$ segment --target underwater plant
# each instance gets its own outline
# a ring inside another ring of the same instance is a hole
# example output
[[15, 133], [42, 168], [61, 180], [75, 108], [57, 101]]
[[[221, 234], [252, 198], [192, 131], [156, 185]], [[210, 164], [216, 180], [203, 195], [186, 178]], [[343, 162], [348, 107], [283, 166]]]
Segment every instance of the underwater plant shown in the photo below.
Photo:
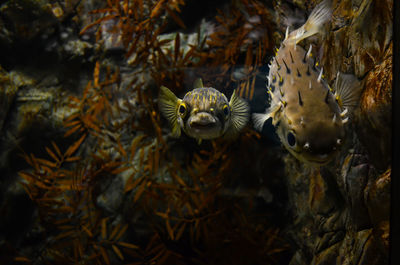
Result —
[[[110, 36], [120, 41], [112, 44], [123, 49], [129, 73], [98, 54], [94, 64], [93, 77], [81, 92], [69, 98], [69, 113], [64, 122], [66, 146], [62, 146], [52, 140], [45, 148], [47, 158], [25, 153], [24, 158], [31, 168], [20, 172], [25, 190], [38, 209], [38, 224], [43, 230], [44, 241], [39, 252], [29, 255], [20, 254], [13, 260], [27, 263], [58, 264], [70, 263], [93, 264], [220, 264], [221, 262], [250, 261], [255, 264], [277, 264], [289, 250], [286, 242], [281, 238], [279, 228], [267, 220], [272, 215], [257, 215], [240, 199], [223, 195], [228, 188], [227, 183], [244, 176], [234, 170], [236, 165], [232, 162], [248, 144], [257, 145], [258, 134], [245, 128], [233, 145], [215, 139], [200, 146], [188, 143], [185, 149], [177, 148], [176, 140], [170, 139], [159, 112], [156, 96], [160, 85], [170, 86], [176, 94], [186, 91], [187, 70], [192, 69], [205, 80], [212, 80], [223, 92], [232, 91], [235, 87], [243, 97], [252, 98], [259, 67], [272, 47], [270, 13], [261, 1], [240, 0], [239, 9], [229, 5], [229, 12], [220, 12], [215, 18], [217, 31], [202, 38], [199, 32], [196, 44], [182, 47], [183, 33], [176, 33], [173, 38], [165, 39], [165, 29], [172, 19], [183, 29], [185, 24], [178, 14], [186, 2], [171, 0], [150, 1], [134, 0], [114, 1], [108, 0], [105, 7], [89, 12], [95, 19], [81, 30], [82, 35], [94, 32], [99, 47], [105, 44]], [[239, 79], [234, 78], [237, 65], [244, 66]], [[255, 33], [263, 35], [261, 40], [253, 37]], [[248, 16], [260, 18], [248, 21]], [[255, 199], [251, 194], [245, 201]]]

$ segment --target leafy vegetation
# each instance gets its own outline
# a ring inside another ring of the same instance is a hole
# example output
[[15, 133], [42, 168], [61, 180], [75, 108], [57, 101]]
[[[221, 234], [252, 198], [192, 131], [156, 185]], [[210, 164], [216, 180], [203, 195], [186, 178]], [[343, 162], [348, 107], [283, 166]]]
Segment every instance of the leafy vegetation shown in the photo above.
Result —
[[[81, 95], [70, 98], [71, 115], [64, 121], [65, 137], [72, 143], [65, 148], [52, 141], [45, 149], [48, 157], [38, 157], [33, 154], [22, 154], [32, 169], [20, 172], [25, 190], [37, 207], [39, 222], [47, 236], [40, 252], [31, 257], [17, 256], [14, 261], [30, 264], [267, 264], [277, 264], [288, 249], [277, 228], [270, 223], [267, 216], [254, 216], [237, 200], [224, 198], [221, 194], [234, 166], [231, 157], [236, 156], [245, 145], [258, 140], [259, 134], [246, 129], [232, 148], [232, 143], [216, 140], [203, 147], [194, 145], [193, 152], [177, 153], [162, 124], [155, 97], [157, 90], [141, 77], [149, 74], [158, 88], [161, 84], [172, 88], [177, 93], [186, 91], [184, 79], [187, 68], [198, 69], [198, 76], [224, 91], [238, 89], [243, 97], [252, 99], [259, 67], [264, 64], [273, 44], [272, 37], [273, 28], [268, 10], [260, 0], [240, 0], [230, 6], [229, 12], [221, 12], [215, 17], [216, 31], [206, 38], [200, 39], [186, 50], [181, 45], [181, 34], [177, 33], [173, 40], [160, 38], [169, 22], [174, 21], [182, 28], [186, 27], [179, 14], [185, 2], [181, 0], [123, 0], [108, 0], [105, 8], [92, 11], [94, 22], [83, 28], [81, 33], [96, 29], [97, 43], [102, 44], [102, 24], [111, 20], [115, 22], [111, 32], [120, 38], [128, 62], [135, 75], [126, 85], [118, 68], [99, 59], [94, 66], [93, 80], [89, 82]], [[115, 213], [100, 206], [98, 199], [116, 178], [123, 181], [122, 200]], [[243, 74], [239, 80], [233, 76], [236, 65], [243, 65]], [[250, 23], [248, 17], [257, 16], [257, 20]], [[135, 214], [142, 217], [141, 222], [134, 219]], [[256, 32], [260, 38], [250, 37]]]

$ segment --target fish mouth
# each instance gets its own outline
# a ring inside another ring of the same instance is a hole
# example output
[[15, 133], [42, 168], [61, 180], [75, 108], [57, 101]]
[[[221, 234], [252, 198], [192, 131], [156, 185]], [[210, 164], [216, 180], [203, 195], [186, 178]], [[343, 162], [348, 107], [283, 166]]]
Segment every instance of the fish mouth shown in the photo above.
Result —
[[315, 159], [306, 159], [311, 163], [320, 165], [324, 165], [326, 164], [331, 160], [327, 159], [323, 160]]
[[214, 116], [207, 112], [201, 112], [199, 113], [198, 113], [194, 116], [190, 118], [189, 122], [189, 126], [194, 129], [198, 129], [201, 130], [206, 129], [211, 129], [217, 125], [217, 120]]
[[303, 151], [297, 151], [293, 149], [288, 149], [293, 155], [301, 161], [320, 166], [328, 164], [331, 161], [333, 157], [334, 153], [316, 154], [311, 153]]
[[202, 122], [192, 122], [191, 124], [190, 122], [190, 127], [194, 129], [203, 130], [212, 129], [214, 126], [215, 128], [216, 122], [201, 123]]
[[327, 164], [332, 158], [332, 154], [323, 154], [319, 155], [305, 158], [309, 161], [309, 162], [314, 164], [323, 165]]
[[187, 121], [186, 130], [189, 135], [196, 138], [206, 139], [210, 139], [215, 138], [220, 136], [221, 132], [221, 124], [218, 118], [207, 112], [201, 112], [193, 116]]

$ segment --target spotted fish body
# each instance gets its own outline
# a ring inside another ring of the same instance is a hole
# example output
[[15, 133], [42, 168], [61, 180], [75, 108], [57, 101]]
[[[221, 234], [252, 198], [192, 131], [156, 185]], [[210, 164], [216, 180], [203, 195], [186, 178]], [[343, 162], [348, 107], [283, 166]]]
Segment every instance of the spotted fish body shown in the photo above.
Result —
[[312, 57], [312, 45], [307, 51], [297, 44], [303, 39], [319, 32], [321, 25], [331, 17], [331, 10], [328, 1], [324, 1], [315, 8], [304, 25], [291, 33], [287, 30], [285, 39], [278, 50], [275, 57], [271, 61], [267, 87], [271, 98], [270, 106], [264, 114], [252, 114], [256, 129], [261, 129], [265, 121], [272, 117], [272, 122], [282, 143], [290, 153], [300, 160], [311, 164], [324, 165], [332, 159], [342, 144], [345, 134], [344, 125], [348, 120], [347, 113], [355, 106], [359, 96], [359, 83], [353, 76], [340, 74], [337, 75], [335, 90], [331, 89], [323, 77], [323, 69], [318, 67], [316, 59]]
[[202, 82], [199, 78], [195, 83], [195, 89], [189, 92], [181, 99], [177, 98], [168, 88], [162, 86], [160, 90], [159, 101], [159, 107], [161, 112], [170, 122], [172, 129], [172, 135], [176, 137], [180, 137], [182, 129], [188, 136], [198, 139], [199, 143], [203, 139], [213, 139], [223, 136], [227, 138], [231, 138], [237, 136], [240, 131], [247, 123], [249, 119], [249, 107], [246, 101], [240, 98], [234, 92], [229, 102], [224, 94], [213, 88], [203, 86]]

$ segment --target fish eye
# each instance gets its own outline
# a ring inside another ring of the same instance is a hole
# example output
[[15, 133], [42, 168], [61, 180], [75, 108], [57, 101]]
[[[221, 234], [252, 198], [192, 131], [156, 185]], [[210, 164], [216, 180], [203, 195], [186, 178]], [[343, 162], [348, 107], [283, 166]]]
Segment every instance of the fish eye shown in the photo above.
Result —
[[288, 144], [292, 147], [296, 144], [296, 139], [293, 133], [289, 132], [287, 135], [287, 140]]
[[228, 105], [224, 105], [223, 110], [224, 115], [227, 116], [229, 113], [229, 106]]
[[187, 109], [186, 105], [185, 103], [181, 103], [179, 107], [178, 111], [181, 116], [185, 116]]

